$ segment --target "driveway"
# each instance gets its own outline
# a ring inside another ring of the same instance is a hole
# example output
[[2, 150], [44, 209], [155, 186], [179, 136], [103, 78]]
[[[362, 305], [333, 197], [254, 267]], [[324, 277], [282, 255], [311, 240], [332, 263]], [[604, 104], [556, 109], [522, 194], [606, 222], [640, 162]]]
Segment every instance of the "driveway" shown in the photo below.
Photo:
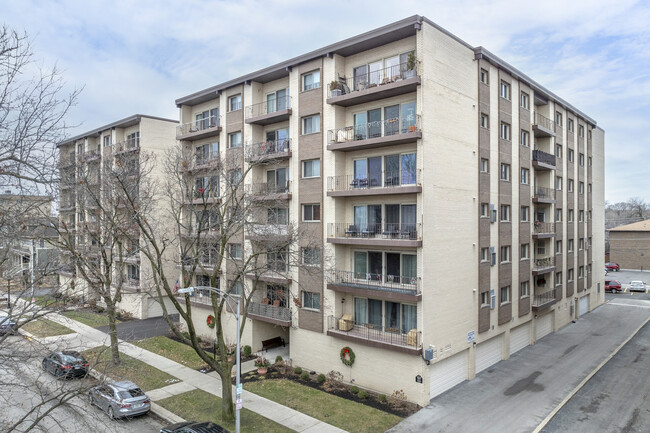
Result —
[[[123, 322], [117, 324], [117, 334], [119, 339], [126, 341], [135, 341], [156, 336], [164, 336], [169, 334], [169, 327], [166, 321], [161, 317], [138, 320], [131, 320]], [[98, 330], [108, 334], [109, 330], [109, 326], [104, 326], [97, 328]], [[178, 315], [173, 315], [175, 323], [178, 321]]]
[[580, 383], [583, 379], [597, 367], [644, 323], [650, 318], [650, 309], [636, 304], [647, 302], [620, 299], [616, 302], [604, 304], [576, 322], [518, 352], [481, 373], [472, 381], [463, 383], [433, 399], [429, 405], [394, 427], [390, 432], [470, 432], [479, 431], [483, 433], [532, 432]]

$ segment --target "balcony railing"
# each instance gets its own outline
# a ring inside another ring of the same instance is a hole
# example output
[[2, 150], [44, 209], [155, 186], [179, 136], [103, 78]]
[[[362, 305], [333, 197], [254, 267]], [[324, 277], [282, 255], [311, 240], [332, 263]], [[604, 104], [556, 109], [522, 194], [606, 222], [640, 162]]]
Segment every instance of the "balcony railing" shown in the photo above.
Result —
[[139, 136], [134, 138], [127, 139], [117, 143], [114, 145], [115, 153], [126, 152], [139, 149], [140, 145], [140, 140]]
[[343, 334], [349, 337], [357, 339], [384, 343], [388, 345], [396, 346], [411, 347], [416, 349], [421, 347], [421, 332], [416, 329], [412, 329], [407, 331], [397, 328], [393, 328], [367, 323], [360, 323], [331, 315], [328, 318], [328, 330]]
[[251, 315], [267, 318], [283, 322], [291, 322], [291, 310], [285, 307], [277, 306], [255, 302], [251, 302], [248, 309], [248, 314]]
[[550, 188], [546, 187], [535, 187], [534, 189], [534, 193], [533, 197], [536, 199], [540, 200], [555, 200], [555, 189]]
[[354, 191], [366, 189], [396, 188], [394, 187], [421, 185], [421, 169], [413, 169], [406, 171], [382, 171], [381, 173], [371, 174], [367, 176], [350, 175], [328, 176], [328, 191]]
[[400, 240], [417, 240], [421, 239], [421, 223], [404, 224], [379, 222], [381, 223], [367, 224], [333, 223], [328, 223], [328, 237], [363, 238], [378, 238]]
[[255, 161], [271, 159], [284, 158], [291, 156], [291, 139], [284, 139], [282, 140], [268, 141], [246, 145], [245, 161]]
[[[247, 225], [249, 237], [265, 238], [269, 238], [271, 241], [273, 238], [284, 237], [288, 236], [288, 225], [284, 224], [269, 224], [255, 223], [251, 223]], [[282, 266], [286, 268], [286, 265]]]
[[389, 137], [408, 133], [421, 132], [421, 128], [420, 115], [396, 118], [345, 127], [328, 131], [328, 141], [331, 143], [343, 143], [385, 137]]
[[216, 129], [220, 127], [220, 116], [212, 116], [190, 122], [177, 126], [177, 133], [176, 131], [177, 138], [188, 134], [195, 133], [202, 131], [206, 131], [212, 129]]
[[353, 287], [405, 294], [416, 295], [420, 293], [420, 278], [411, 276], [401, 276], [367, 273], [339, 270], [330, 270], [328, 277], [329, 282], [339, 285], [347, 285]]
[[532, 154], [533, 162], [538, 162], [549, 166], [556, 167], [556, 159], [554, 155], [545, 152], [540, 150], [533, 150]]
[[360, 74], [348, 79], [341, 77], [336, 81], [328, 84], [328, 93], [331, 98], [354, 92], [365, 90], [392, 83], [416, 77], [417, 73], [416, 68], [412, 69], [407, 69], [407, 63], [402, 63], [397, 65], [364, 74]]
[[551, 233], [555, 233], [555, 223], [554, 223], [535, 221], [534, 224], [534, 233], [539, 234]]
[[277, 98], [272, 101], [266, 101], [248, 106], [245, 107], [245, 118], [248, 119], [252, 118], [266, 115], [289, 109], [291, 102], [291, 97], [287, 97], [283, 97]]
[[533, 271], [542, 271], [551, 268], [555, 267], [555, 258], [556, 257], [552, 256], [550, 257], [540, 258], [536, 258], [533, 263]]
[[548, 307], [552, 305], [556, 302], [556, 288], [549, 291], [535, 296], [534, 297], [532, 303], [532, 307], [537, 310], [542, 309], [540, 308]]
[[249, 193], [255, 196], [263, 196], [279, 194], [288, 194], [290, 191], [290, 181], [286, 181], [288, 182], [282, 184], [272, 183], [254, 183], [249, 186]]
[[101, 155], [99, 150], [89, 150], [84, 153], [84, 159], [87, 161], [95, 160], [100, 158], [100, 154]]
[[534, 122], [533, 127], [536, 137], [546, 137], [555, 136], [555, 126], [554, 122], [550, 119], [536, 112], [534, 114]]

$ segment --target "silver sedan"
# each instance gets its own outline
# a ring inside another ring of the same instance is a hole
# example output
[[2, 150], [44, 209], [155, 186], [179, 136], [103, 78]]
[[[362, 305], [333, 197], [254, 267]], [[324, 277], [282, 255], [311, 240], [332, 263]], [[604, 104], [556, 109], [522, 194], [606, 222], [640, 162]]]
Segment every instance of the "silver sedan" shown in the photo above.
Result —
[[132, 382], [126, 381], [115, 382], [103, 384], [90, 389], [89, 394], [89, 398], [91, 405], [95, 405], [106, 412], [111, 419], [140, 415], [149, 412], [151, 406], [150, 400], [138, 386]]

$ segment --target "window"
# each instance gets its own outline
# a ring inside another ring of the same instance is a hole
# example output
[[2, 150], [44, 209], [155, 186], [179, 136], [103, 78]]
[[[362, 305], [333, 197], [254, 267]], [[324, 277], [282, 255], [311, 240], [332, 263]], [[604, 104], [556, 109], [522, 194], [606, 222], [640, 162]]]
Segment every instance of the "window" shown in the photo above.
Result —
[[501, 304], [508, 303], [510, 300], [510, 286], [500, 287], [500, 302]]
[[286, 248], [285, 249], [275, 250], [271, 250], [267, 251], [266, 256], [266, 265], [268, 269], [273, 271], [280, 272], [286, 272], [288, 269], [288, 252]]
[[480, 297], [481, 307], [488, 306], [490, 303], [490, 299], [489, 292], [485, 291], [487, 292], [481, 292]]
[[556, 144], [555, 151], [555, 156], [558, 158], [562, 158], [562, 153], [563, 149], [561, 144]]
[[522, 298], [530, 296], [529, 281], [525, 281], [520, 283], [520, 297]]
[[579, 222], [583, 222], [584, 220], [584, 212], [583, 210], [579, 210]]
[[320, 221], [320, 204], [304, 204], [303, 207], [303, 221]]
[[569, 209], [567, 218], [568, 222], [573, 222], [574, 220], [574, 213], [573, 209]]
[[302, 247], [302, 261], [304, 265], [319, 266], [321, 263], [321, 252], [320, 248], [310, 247]]
[[302, 77], [303, 91], [306, 91], [314, 89], [320, 88], [321, 84], [320, 79], [320, 71], [318, 70], [303, 75]]
[[562, 254], [562, 240], [557, 240], [555, 243], [555, 253], [558, 254]]
[[129, 280], [136, 280], [136, 281], [140, 279], [140, 270], [138, 265], [134, 265], [130, 264], [127, 267], [127, 275]]
[[481, 262], [486, 262], [490, 261], [490, 249], [487, 247], [483, 247], [485, 248], [481, 248]]
[[567, 252], [573, 252], [574, 243], [573, 239], [569, 239], [567, 245]]
[[500, 135], [501, 139], [507, 140], [511, 140], [510, 126], [508, 123], [502, 122], [501, 124]]
[[487, 114], [481, 113], [480, 122], [481, 122], [480, 126], [484, 128], [489, 128], [489, 117]]
[[230, 289], [230, 294], [234, 295], [239, 296], [242, 294], [243, 285], [241, 280], [231, 281], [233, 280], [228, 280], [228, 286]]
[[579, 249], [580, 251], [584, 250], [584, 238], [580, 238], [579, 241]]
[[529, 169], [525, 168], [521, 168], [521, 183], [524, 184], [528, 184], [529, 182]]
[[238, 148], [242, 146], [242, 135], [241, 130], [237, 132], [231, 133], [228, 135], [229, 139], [229, 148]]
[[501, 97], [509, 100], [510, 98], [510, 84], [504, 81], [501, 81], [500, 88], [500, 95]]
[[584, 278], [584, 266], [579, 266], [579, 277], [580, 279]]
[[320, 177], [320, 159], [316, 159], [314, 160], [307, 160], [303, 161], [303, 178], [309, 178]]
[[573, 282], [573, 270], [572, 268], [567, 270], [567, 281], [571, 282], [572, 280]]
[[525, 260], [523, 259], [528, 259], [530, 258], [529, 253], [529, 244], [527, 243], [525, 244], [521, 244], [520, 249], [520, 259]]
[[568, 119], [568, 123], [567, 125], [568, 131], [573, 132], [574, 130], [574, 124], [573, 119]]
[[524, 146], [529, 147], [530, 145], [529, 136], [529, 132], [524, 130], [521, 130], [520, 139], [520, 144]]
[[526, 93], [522, 91], [521, 93], [520, 100], [521, 107], [525, 109], [529, 109], [529, 95]]
[[501, 205], [500, 208], [501, 220], [502, 222], [506, 222], [510, 221], [510, 206], [508, 205]]
[[309, 134], [316, 133], [320, 132], [320, 115], [313, 115], [315, 116], [304, 117], [302, 120], [303, 135]]
[[202, 165], [208, 163], [212, 160], [218, 158], [219, 154], [219, 142], [214, 142], [201, 145], [195, 146], [195, 151], [194, 155], [196, 164], [197, 166]]
[[241, 259], [242, 257], [242, 244], [236, 243], [232, 243], [234, 244], [229, 244], [229, 249], [230, 257], [233, 259]]
[[238, 169], [233, 169], [228, 171], [227, 173], [228, 181], [231, 185], [236, 185], [240, 183], [242, 179], [242, 173], [240, 168], [236, 168]]
[[563, 209], [559, 208], [555, 210], [555, 221], [557, 222], [561, 222], [562, 220], [562, 210]]
[[241, 108], [241, 104], [242, 100], [241, 98], [241, 94], [237, 94], [239, 95], [235, 95], [228, 98], [228, 104], [229, 110], [230, 112], [234, 111], [242, 109]]
[[578, 132], [579, 137], [584, 137], [584, 127], [583, 125], [579, 125], [579, 134]]
[[111, 146], [111, 137], [109, 134], [108, 136], [104, 136], [104, 146]]
[[480, 79], [481, 83], [488, 84], [489, 84], [489, 74], [487, 70], [485, 69], [481, 69], [480, 72]]
[[588, 157], [588, 166], [592, 166], [592, 157]]
[[556, 286], [560, 286], [562, 283], [562, 272], [556, 272], [555, 275], [555, 284]]
[[489, 171], [489, 160], [484, 158], [482, 158], [481, 161], [480, 171], [484, 173], [490, 172]]
[[556, 179], [556, 190], [560, 191], [561, 189], [562, 191], [562, 178], [561, 176], [557, 176]]
[[584, 182], [580, 181], [579, 182], [579, 193], [580, 195], [584, 194]]
[[574, 180], [572, 179], [568, 179], [567, 184], [567, 191], [569, 192], [573, 192], [574, 188]]
[[289, 210], [288, 208], [274, 207], [269, 207], [267, 210], [267, 223], [274, 225], [287, 225], [289, 220], [288, 216]]
[[408, 333], [411, 329], [417, 329], [417, 306], [390, 301], [384, 301], [375, 299], [363, 298], [354, 298], [354, 322], [362, 326], [366, 325], [370, 328], [389, 328], [394, 332]]
[[574, 153], [573, 149], [568, 149], [568, 161], [570, 162], [574, 162]]
[[502, 162], [501, 166], [500, 177], [501, 180], [508, 181], [510, 180], [510, 165], [508, 164], [503, 164]]
[[322, 296], [318, 293], [303, 291], [302, 307], [308, 309], [320, 310], [321, 301], [320, 297]]
[[588, 193], [592, 193], [592, 185], [590, 182], [588, 185], [587, 191]]
[[562, 113], [558, 112], [556, 112], [555, 117], [555, 123], [559, 126], [561, 127], [562, 125]]
[[510, 246], [502, 246], [500, 249], [500, 254], [501, 252], [500, 259], [501, 257], [501, 262], [504, 263], [510, 262]]
[[579, 153], [579, 164], [580, 166], [584, 166], [584, 153]]
[[480, 212], [481, 212], [480, 215], [481, 217], [485, 218], [489, 217], [489, 204], [487, 203], [481, 203]]
[[591, 264], [588, 264], [587, 267], [587, 273], [588, 275], [591, 274]]
[[529, 220], [529, 207], [527, 206], [521, 206], [521, 222], [528, 222]]

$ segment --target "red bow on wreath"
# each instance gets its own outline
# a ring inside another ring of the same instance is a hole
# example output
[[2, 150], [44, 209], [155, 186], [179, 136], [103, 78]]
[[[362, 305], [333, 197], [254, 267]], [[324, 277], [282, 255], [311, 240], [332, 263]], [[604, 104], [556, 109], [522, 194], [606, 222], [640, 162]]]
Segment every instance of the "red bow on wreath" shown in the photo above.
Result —
[[349, 350], [348, 349], [344, 349], [344, 354], [347, 355], [349, 354]]

